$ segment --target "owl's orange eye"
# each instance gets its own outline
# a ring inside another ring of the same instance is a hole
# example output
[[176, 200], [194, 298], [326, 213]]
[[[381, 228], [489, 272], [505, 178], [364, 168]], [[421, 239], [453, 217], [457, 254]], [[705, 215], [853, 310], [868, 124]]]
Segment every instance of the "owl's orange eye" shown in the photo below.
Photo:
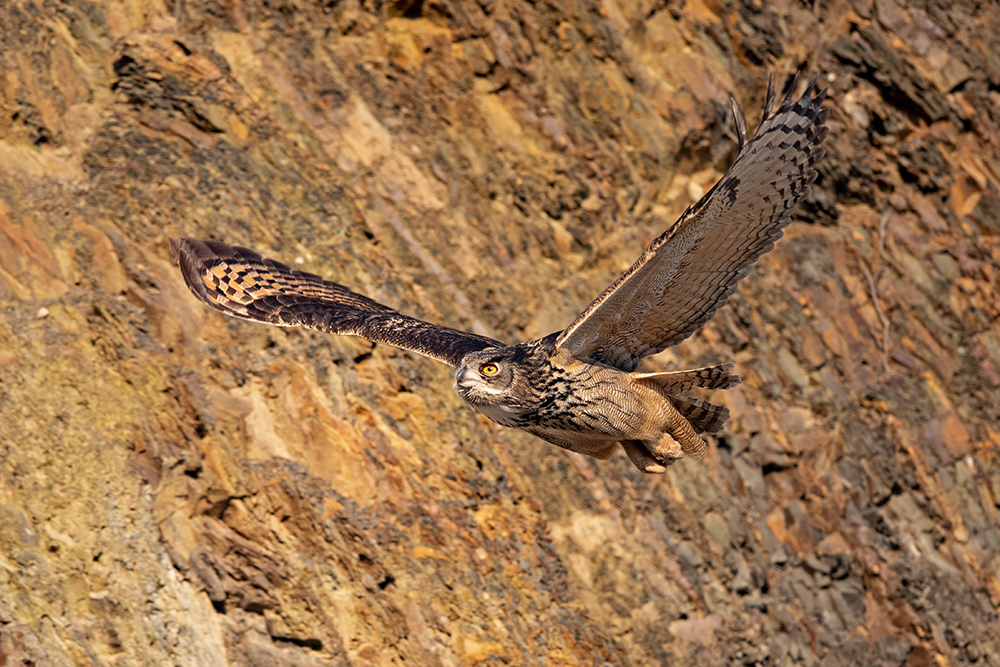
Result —
[[496, 364], [489, 363], [484, 365], [480, 368], [480, 372], [484, 375], [493, 375], [497, 373], [499, 369]]

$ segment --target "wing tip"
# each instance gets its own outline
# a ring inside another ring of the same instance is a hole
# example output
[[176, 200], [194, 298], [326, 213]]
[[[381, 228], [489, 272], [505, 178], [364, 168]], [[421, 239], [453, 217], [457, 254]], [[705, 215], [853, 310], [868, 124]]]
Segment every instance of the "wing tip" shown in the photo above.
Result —
[[208, 239], [199, 239], [192, 237], [172, 237], [168, 239], [173, 254], [179, 263], [187, 261], [193, 264], [206, 265], [206, 260], [215, 259], [224, 259], [226, 255], [240, 249], [221, 242]]
[[796, 99], [795, 93], [802, 72], [796, 72], [787, 85], [787, 91], [780, 105], [775, 110], [775, 103], [777, 99], [777, 91], [773, 73], [769, 75], [765, 106], [761, 121], [755, 133], [755, 138], [759, 136], [767, 123], [782, 113], [794, 112], [810, 121], [809, 125], [810, 139], [812, 143], [819, 144], [826, 138], [828, 131], [825, 125], [830, 110], [822, 107], [828, 93], [828, 88], [816, 91], [819, 79], [818, 75], [812, 78], [801, 95]]
[[[797, 72], [793, 75], [792, 79], [788, 85], [788, 90], [786, 95], [779, 108], [779, 112], [788, 110], [792, 107], [794, 94], [797, 88], [801, 72]], [[806, 94], [808, 96], [808, 90]]]
[[189, 237], [172, 237], [168, 239], [171, 251], [180, 270], [183, 278], [190, 291], [202, 301], [209, 303], [207, 289], [202, 280], [197, 279], [199, 273], [205, 266], [203, 259], [199, 255], [198, 250], [199, 240]]
[[747, 142], [747, 127], [745, 117], [739, 103], [733, 98], [731, 98], [732, 113], [734, 117], [734, 121], [736, 125], [738, 145], [738, 151], [743, 149]]
[[775, 78], [773, 73], [769, 73], [769, 78], [764, 109], [761, 121], [761, 125], [772, 115], [773, 111], [774, 103], [776, 96]]
[[188, 239], [187, 237], [168, 237], [168, 241], [173, 257], [179, 261], [184, 244]]

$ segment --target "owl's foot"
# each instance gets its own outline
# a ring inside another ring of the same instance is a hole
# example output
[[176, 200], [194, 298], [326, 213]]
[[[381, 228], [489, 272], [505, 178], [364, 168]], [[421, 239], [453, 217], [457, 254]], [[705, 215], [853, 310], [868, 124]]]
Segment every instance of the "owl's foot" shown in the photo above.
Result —
[[645, 441], [644, 444], [655, 458], [671, 463], [678, 459], [683, 458], [684, 452], [680, 443], [668, 434], [665, 433], [660, 435], [659, 439], [655, 441]]
[[[664, 426], [664, 430], [654, 447], [649, 447], [654, 456], [668, 455], [673, 455], [677, 458], [684, 456], [702, 460], [707, 454], [708, 446], [704, 439], [700, 437], [687, 419], [674, 409], [673, 420]], [[674, 454], [681, 451], [683, 454]]]
[[642, 472], [653, 474], [661, 474], [666, 471], [666, 467], [673, 461], [660, 461], [653, 456], [642, 441], [636, 440], [622, 440], [620, 442], [627, 455], [633, 464]]
[[707, 446], [701, 438], [692, 434], [699, 446], [687, 448], [670, 435], [663, 433], [656, 441], [624, 440], [620, 441], [623, 448], [634, 465], [640, 470], [647, 473], [658, 474], [665, 472], [667, 466], [687, 455], [702, 459]]
[[633, 464], [642, 471], [647, 473], [658, 474], [665, 472], [667, 466], [685, 455], [679, 443], [667, 434], [662, 434], [657, 441], [624, 440], [620, 442]]

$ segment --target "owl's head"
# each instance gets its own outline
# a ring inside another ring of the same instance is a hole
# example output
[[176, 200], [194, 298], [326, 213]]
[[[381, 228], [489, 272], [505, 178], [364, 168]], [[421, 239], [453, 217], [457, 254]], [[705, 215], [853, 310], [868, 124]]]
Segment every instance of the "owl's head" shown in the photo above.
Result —
[[455, 377], [455, 389], [463, 399], [493, 420], [503, 424], [514, 423], [523, 411], [530, 392], [525, 378], [524, 351], [517, 346], [500, 348], [491, 348], [466, 355], [457, 370]]
[[510, 357], [509, 348], [489, 348], [489, 349], [471, 353], [465, 356], [457, 370], [455, 378], [455, 389], [465, 400], [475, 405], [501, 402], [509, 392], [514, 382], [516, 373], [515, 365]]

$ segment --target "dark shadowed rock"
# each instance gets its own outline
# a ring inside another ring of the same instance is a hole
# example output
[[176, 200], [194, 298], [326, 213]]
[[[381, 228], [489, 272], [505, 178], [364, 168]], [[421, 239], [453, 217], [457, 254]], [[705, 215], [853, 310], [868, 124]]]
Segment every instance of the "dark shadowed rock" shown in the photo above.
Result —
[[[709, 3], [302, 2], [64, 3], [27, 1], [3, 5], [0, 20], [0, 664], [357, 665], [994, 665], [1000, 663], [1000, 305], [999, 9], [994, 3], [866, 2], [772, 5]], [[705, 461], [681, 461], [660, 478], [641, 476], [623, 456], [604, 462], [582, 458], [480, 419], [455, 396], [447, 367], [385, 346], [227, 319], [194, 301], [173, 264], [166, 239], [181, 235], [223, 239], [335, 280], [408, 313], [513, 343], [562, 328], [722, 173], [735, 151], [729, 96], [758, 118], [769, 71], [783, 78], [803, 66], [829, 88], [830, 134], [814, 191], [778, 244], [705, 330], [644, 366], [661, 370], [733, 360], [743, 387], [717, 396], [733, 414]]]

